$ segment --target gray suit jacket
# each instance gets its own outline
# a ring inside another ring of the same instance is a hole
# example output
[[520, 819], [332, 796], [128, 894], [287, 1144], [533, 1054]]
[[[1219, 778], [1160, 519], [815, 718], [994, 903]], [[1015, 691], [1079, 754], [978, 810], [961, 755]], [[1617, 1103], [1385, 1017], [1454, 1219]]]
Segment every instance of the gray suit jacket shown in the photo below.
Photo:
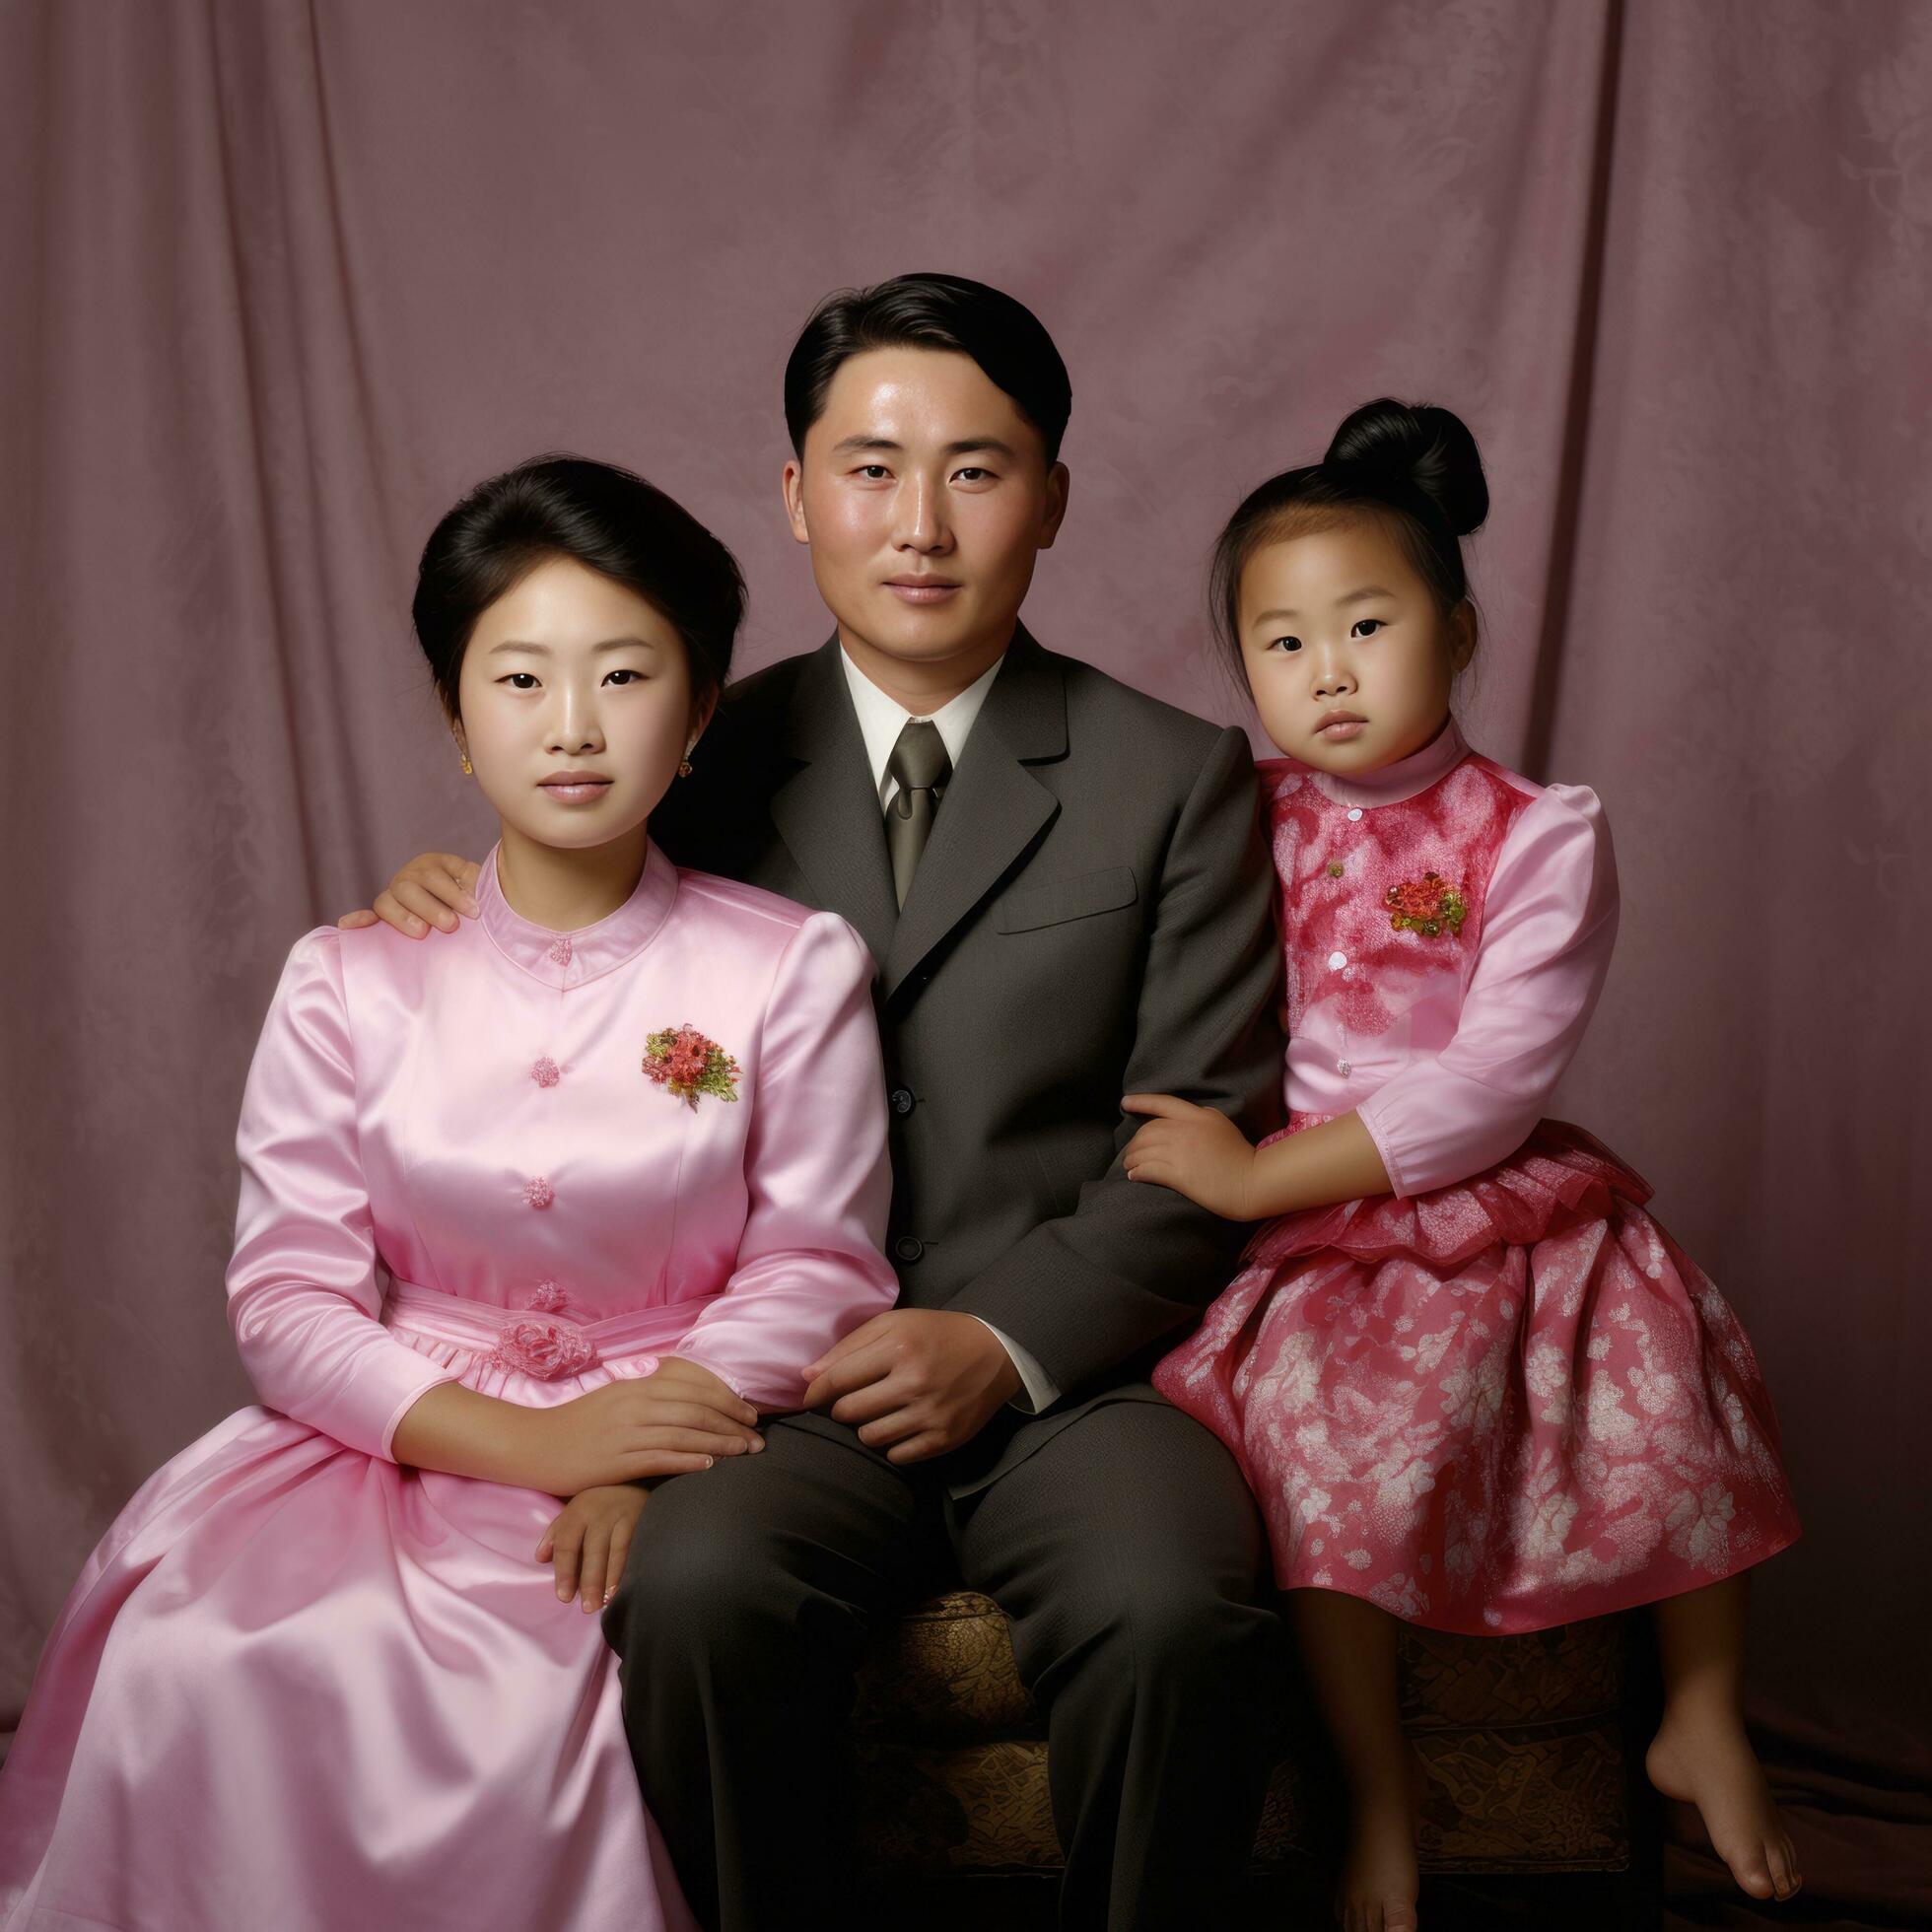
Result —
[[1280, 1125], [1282, 1058], [1272, 868], [1259, 828], [1256, 782], [1246, 737], [1154, 701], [1082, 662], [1044, 651], [1021, 629], [993, 684], [948, 787], [905, 909], [896, 910], [880, 805], [835, 641], [731, 685], [695, 763], [654, 818], [653, 832], [675, 862], [745, 880], [846, 918], [870, 944], [887, 1074], [895, 1189], [888, 1242], [906, 1305], [970, 1312], [1007, 1333], [1036, 1356], [1064, 1396], [1040, 1418], [1007, 1412], [948, 1461], [949, 1487], [962, 1494], [990, 1481], [1097, 1400], [1154, 1400], [1145, 1373], [1226, 1283], [1243, 1232], [1163, 1188], [1128, 1182], [1117, 1157], [1139, 1123], [1119, 1111], [1125, 1091], [1168, 1091], [1221, 1109], [1255, 1138]]

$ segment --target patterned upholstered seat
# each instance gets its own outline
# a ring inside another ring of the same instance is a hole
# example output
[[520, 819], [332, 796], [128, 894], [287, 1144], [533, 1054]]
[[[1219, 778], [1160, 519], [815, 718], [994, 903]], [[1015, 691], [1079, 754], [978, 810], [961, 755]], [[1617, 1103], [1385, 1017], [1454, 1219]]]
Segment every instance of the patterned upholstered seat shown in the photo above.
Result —
[[[1406, 1628], [1402, 1638], [1403, 1709], [1425, 1775], [1419, 1846], [1425, 1872], [1500, 1873], [1620, 1872], [1630, 1860], [1622, 1718], [1631, 1660], [1628, 1619], [1607, 1619], [1529, 1636], [1479, 1639]], [[1006, 1622], [990, 1599], [962, 1589], [931, 1598], [881, 1632], [862, 1676], [855, 1725], [859, 1759], [861, 1846], [866, 1865], [879, 1874], [1046, 1871], [1061, 1863], [1047, 1793], [1044, 1733], [1015, 1670]], [[1292, 1757], [1277, 1765], [1255, 1847], [1255, 1870], [1269, 1872], [1309, 1851], [1316, 1802]]]

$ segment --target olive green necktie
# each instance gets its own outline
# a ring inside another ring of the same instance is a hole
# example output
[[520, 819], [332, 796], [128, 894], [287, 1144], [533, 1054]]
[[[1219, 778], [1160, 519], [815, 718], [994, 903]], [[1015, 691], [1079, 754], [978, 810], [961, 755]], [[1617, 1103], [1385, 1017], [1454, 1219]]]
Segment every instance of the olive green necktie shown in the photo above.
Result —
[[930, 837], [939, 802], [952, 769], [940, 731], [929, 721], [908, 720], [890, 753], [886, 770], [900, 788], [885, 809], [885, 826], [897, 901], [903, 910], [921, 858]]

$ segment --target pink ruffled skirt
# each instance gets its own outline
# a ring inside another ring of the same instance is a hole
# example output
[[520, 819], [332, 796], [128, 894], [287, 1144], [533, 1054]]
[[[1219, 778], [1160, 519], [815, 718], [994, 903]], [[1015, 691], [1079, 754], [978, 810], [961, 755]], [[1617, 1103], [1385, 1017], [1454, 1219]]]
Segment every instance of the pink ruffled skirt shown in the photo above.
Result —
[[1278, 1587], [1343, 1590], [1427, 1628], [1474, 1633], [1525, 1632], [1654, 1602], [1732, 1575], [1787, 1547], [1800, 1532], [1779, 1451], [1776, 1417], [1743, 1328], [1710, 1280], [1644, 1209], [1649, 1187], [1581, 1129], [1545, 1121], [1512, 1158], [1472, 1181], [1406, 1200], [1386, 1196], [1287, 1216], [1263, 1228], [1197, 1332], [1158, 1365], [1154, 1386], [1227, 1443], [1264, 1508]]

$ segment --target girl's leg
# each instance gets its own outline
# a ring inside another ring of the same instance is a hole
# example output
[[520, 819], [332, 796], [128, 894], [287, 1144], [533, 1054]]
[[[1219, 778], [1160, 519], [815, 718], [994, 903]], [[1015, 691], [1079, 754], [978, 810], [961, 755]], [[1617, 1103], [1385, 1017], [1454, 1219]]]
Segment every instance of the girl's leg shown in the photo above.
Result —
[[1756, 1898], [1794, 1897], [1802, 1882], [1796, 1851], [1746, 1734], [1742, 1710], [1746, 1585], [1741, 1575], [1653, 1605], [1664, 1690], [1663, 1721], [1645, 1759], [1648, 1775], [1660, 1793], [1697, 1806], [1713, 1846], [1743, 1890]]
[[1373, 1606], [1346, 1594], [1311, 1588], [1288, 1592], [1287, 1604], [1307, 1665], [1313, 1693], [1338, 1750], [1350, 1803], [1349, 1839], [1337, 1898], [1337, 1918], [1346, 1932], [1414, 1932], [1418, 1878], [1414, 1839], [1414, 1764], [1398, 1718], [1395, 1619]]

